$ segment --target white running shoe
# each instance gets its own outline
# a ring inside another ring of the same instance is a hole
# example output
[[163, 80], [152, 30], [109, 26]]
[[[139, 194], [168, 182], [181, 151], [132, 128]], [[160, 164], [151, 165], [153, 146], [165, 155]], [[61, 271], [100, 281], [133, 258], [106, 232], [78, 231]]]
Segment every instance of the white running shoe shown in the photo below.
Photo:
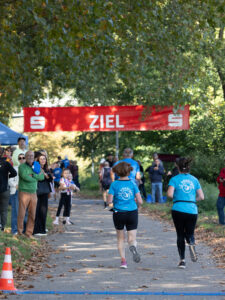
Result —
[[59, 225], [59, 221], [57, 219], [54, 221], [53, 222], [54, 225]]

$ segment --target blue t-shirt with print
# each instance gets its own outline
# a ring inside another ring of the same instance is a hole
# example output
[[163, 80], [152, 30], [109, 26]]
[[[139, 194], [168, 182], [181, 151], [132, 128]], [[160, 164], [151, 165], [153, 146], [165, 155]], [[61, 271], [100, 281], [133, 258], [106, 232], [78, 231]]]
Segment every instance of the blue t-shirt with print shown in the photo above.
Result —
[[134, 160], [130, 158], [125, 158], [123, 159], [118, 161], [112, 166], [114, 166], [121, 162], [125, 162], [130, 164], [133, 168], [133, 169], [130, 173], [128, 177], [134, 182], [135, 182], [136, 177], [136, 173], [139, 172], [140, 172], [140, 167], [137, 161]]
[[173, 202], [180, 200], [187, 201], [191, 201], [190, 203], [186, 202], [179, 202], [173, 203], [172, 211], [173, 210], [183, 212], [185, 213], [196, 214], [198, 213], [198, 209], [196, 204], [191, 202], [193, 201], [196, 202], [196, 191], [201, 188], [200, 184], [197, 178], [189, 174], [179, 174], [179, 175], [172, 177], [169, 182], [169, 186], [173, 186], [174, 188]]
[[61, 177], [62, 169], [58, 167], [59, 168], [55, 168], [53, 171], [53, 174], [55, 178], [54, 179], [55, 182], [59, 182]]
[[140, 192], [137, 186], [133, 181], [129, 180], [117, 180], [113, 182], [112, 183], [108, 193], [112, 195], [113, 195], [113, 200], [114, 210], [121, 211], [132, 211], [137, 209], [137, 205], [135, 201], [135, 195]]

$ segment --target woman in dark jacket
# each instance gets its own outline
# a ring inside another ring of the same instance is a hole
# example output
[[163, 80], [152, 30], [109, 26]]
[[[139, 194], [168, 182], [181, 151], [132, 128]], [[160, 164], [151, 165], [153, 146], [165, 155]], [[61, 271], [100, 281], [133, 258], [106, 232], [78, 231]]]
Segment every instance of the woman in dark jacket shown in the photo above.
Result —
[[38, 197], [37, 204], [34, 230], [33, 234], [41, 236], [47, 234], [46, 231], [46, 223], [48, 207], [48, 196], [51, 191], [50, 181], [51, 183], [53, 179], [53, 178], [48, 167], [47, 159], [45, 155], [41, 153], [37, 156], [37, 160], [40, 164], [43, 173], [45, 177], [43, 181], [38, 181], [37, 196]]

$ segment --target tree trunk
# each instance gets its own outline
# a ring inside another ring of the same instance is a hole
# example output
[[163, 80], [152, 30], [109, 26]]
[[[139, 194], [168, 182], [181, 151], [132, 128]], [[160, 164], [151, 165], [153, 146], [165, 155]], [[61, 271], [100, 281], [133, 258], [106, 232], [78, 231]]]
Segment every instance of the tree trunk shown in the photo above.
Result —
[[[223, 93], [224, 101], [225, 99], [225, 73], [221, 67], [217, 64], [217, 66], [216, 66], [219, 77], [222, 85]], [[222, 28], [220, 28], [219, 35], [219, 39], [221, 42], [225, 39], [223, 38], [224, 32], [224, 27]]]

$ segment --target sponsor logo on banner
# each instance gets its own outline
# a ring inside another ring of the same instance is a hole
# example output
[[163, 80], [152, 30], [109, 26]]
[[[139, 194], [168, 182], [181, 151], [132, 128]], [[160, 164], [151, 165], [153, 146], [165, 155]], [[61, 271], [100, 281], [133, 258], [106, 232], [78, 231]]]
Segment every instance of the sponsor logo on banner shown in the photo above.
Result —
[[172, 127], [182, 127], [183, 125], [183, 115], [181, 114], [169, 114], [168, 117], [168, 125]]
[[30, 128], [33, 129], [44, 129], [45, 127], [45, 117], [41, 116], [40, 115], [40, 111], [38, 110], [36, 110], [34, 114], [35, 114], [35, 116], [31, 116], [30, 121]]

